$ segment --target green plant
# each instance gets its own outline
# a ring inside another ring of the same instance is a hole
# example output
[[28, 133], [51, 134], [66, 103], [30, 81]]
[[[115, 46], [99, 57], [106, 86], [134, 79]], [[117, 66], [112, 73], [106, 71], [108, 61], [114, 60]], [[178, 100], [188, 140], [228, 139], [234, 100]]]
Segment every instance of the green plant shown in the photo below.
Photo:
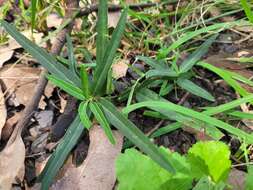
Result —
[[218, 141], [209, 141], [205, 142], [199, 142], [193, 145], [193, 146], [185, 157], [175, 152], [171, 152], [162, 146], [159, 150], [166, 155], [168, 160], [175, 166], [176, 174], [172, 175], [158, 165], [148, 157], [142, 154], [135, 149], [126, 149], [124, 153], [118, 156], [116, 163], [116, 171], [118, 182], [119, 180], [118, 190], [137, 190], [142, 189], [149, 190], [186, 190], [191, 189], [193, 185], [193, 181], [199, 181], [193, 189], [219, 189], [223, 189], [227, 186], [226, 183], [231, 166], [231, 161], [229, 160], [230, 152], [227, 145]]
[[189, 72], [192, 68], [199, 60], [208, 50], [208, 49], [217, 37], [217, 34], [216, 34], [207, 40], [181, 63], [179, 67], [177, 65], [176, 61], [172, 62], [171, 66], [168, 66], [165, 61], [161, 60], [156, 60], [146, 57], [139, 56], [136, 58], [143, 61], [154, 69], [149, 70], [146, 74], [146, 78], [148, 79], [150, 78], [155, 79], [153, 78], [159, 79], [163, 82], [162, 86], [161, 86], [159, 94], [162, 95], [166, 95], [170, 92], [171, 88], [167, 88], [174, 83], [176, 84], [183, 89], [184, 89], [197, 96], [201, 97], [210, 101], [214, 101], [215, 100], [213, 96], [208, 92], [202, 88], [190, 81], [189, 78], [193, 76]]
[[108, 39], [107, 18], [107, 1], [103, 0], [99, 0], [97, 31], [96, 65], [93, 76], [87, 72], [85, 65], [81, 65], [78, 69], [73, 53], [73, 47], [70, 38], [67, 38], [68, 42], [67, 44], [69, 56], [67, 66], [59, 63], [55, 57], [30, 41], [20, 33], [11, 25], [4, 21], [1, 21], [1, 24], [12, 37], [16, 39], [16, 41], [22, 45], [24, 49], [40, 62], [41, 65], [49, 71], [48, 78], [51, 82], [58, 86], [65, 91], [76, 98], [81, 101], [78, 111], [79, 111], [79, 115], [71, 125], [65, 135], [49, 160], [39, 179], [42, 183], [42, 189], [48, 189], [54, 178], [57, 172], [64, 162], [69, 153], [77, 142], [85, 128], [88, 129], [91, 127], [91, 119], [94, 122], [98, 122], [104, 130], [111, 143], [115, 143], [111, 130], [110, 125], [112, 125], [117, 128], [130, 140], [135, 144], [144, 152], [170, 173], [175, 173], [174, 167], [150, 140], [123, 114], [109, 101], [105, 89], [108, 73], [109, 72], [122, 35], [125, 27], [127, 15], [127, 8], [122, 13], [118, 25], [113, 32], [111, 39]]

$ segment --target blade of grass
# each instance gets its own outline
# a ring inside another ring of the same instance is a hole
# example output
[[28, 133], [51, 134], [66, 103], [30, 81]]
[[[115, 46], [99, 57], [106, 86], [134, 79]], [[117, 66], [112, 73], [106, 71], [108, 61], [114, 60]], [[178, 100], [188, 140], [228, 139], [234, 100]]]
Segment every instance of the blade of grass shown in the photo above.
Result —
[[240, 0], [240, 2], [245, 13], [248, 19], [252, 24], [253, 22], [253, 13], [251, 9], [251, 7], [248, 1], [246, 0]]
[[241, 139], [245, 139], [246, 142], [250, 144], [253, 143], [253, 135], [247, 133], [224, 122], [220, 120], [214, 118], [202, 113], [197, 112], [187, 108], [174, 104], [170, 102], [154, 101], [147, 101], [145, 102], [137, 103], [129, 106], [123, 109], [122, 112], [126, 114], [134, 110], [145, 107], [153, 108], [157, 108], [165, 110], [172, 110], [185, 115], [196, 119], [225, 130], [230, 133], [240, 138]]
[[202, 56], [206, 54], [209, 48], [215, 40], [217, 38], [218, 34], [215, 34], [209, 38], [199, 47], [186, 59], [183, 61], [179, 68], [180, 73], [184, 73], [189, 71], [199, 60]]
[[178, 75], [176, 72], [170, 69], [156, 70], [152, 69], [150, 70], [146, 73], [146, 77], [148, 78], [155, 77], [177, 77]]
[[99, 101], [101, 104], [105, 114], [110, 123], [120, 131], [125, 136], [137, 146], [145, 153], [149, 155], [152, 159], [169, 172], [171, 173], [175, 173], [175, 170], [173, 166], [165, 156], [158, 149], [154, 144], [150, 142], [150, 141], [139, 129], [120, 112], [119, 112], [115, 106], [105, 99], [101, 98]]
[[109, 71], [113, 62], [114, 57], [120, 42], [122, 36], [124, 32], [127, 16], [127, 9], [125, 9], [122, 13], [119, 21], [117, 26], [113, 32], [112, 37], [112, 38], [106, 48], [105, 54], [103, 58], [103, 64], [101, 65], [97, 65], [94, 76], [93, 95], [95, 95], [102, 94], [102, 90], [105, 85], [108, 71]]
[[94, 102], [90, 102], [89, 106], [92, 112], [97, 120], [100, 124], [109, 140], [112, 144], [115, 144], [116, 143], [114, 138], [113, 135], [112, 131], [106, 117], [105, 116], [98, 103]]
[[88, 74], [86, 70], [86, 68], [83, 64], [79, 66], [81, 67], [80, 72], [81, 80], [82, 84], [82, 88], [84, 95], [87, 99], [90, 97], [90, 93], [89, 80]]
[[77, 65], [76, 60], [74, 54], [74, 50], [71, 38], [68, 34], [66, 37], [67, 44], [68, 56], [69, 63], [69, 67], [73, 74], [76, 75], [77, 71]]
[[31, 29], [32, 32], [32, 34], [35, 27], [36, 16], [37, 8], [37, 0], [31, 0], [31, 24], [32, 28], [31, 26], [32, 31]]

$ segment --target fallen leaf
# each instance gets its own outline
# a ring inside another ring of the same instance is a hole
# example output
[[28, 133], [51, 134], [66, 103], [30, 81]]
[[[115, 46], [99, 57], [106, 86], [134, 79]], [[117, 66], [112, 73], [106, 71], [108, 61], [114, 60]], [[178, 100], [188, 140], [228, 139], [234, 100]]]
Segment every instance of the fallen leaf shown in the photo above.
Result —
[[49, 14], [46, 19], [47, 25], [49, 28], [55, 27], [56, 28], [60, 27], [62, 23], [62, 18], [58, 15], [54, 13], [50, 14]]
[[117, 25], [121, 15], [121, 12], [119, 11], [115, 12], [110, 12], [108, 15], [108, 27], [110, 28], [111, 27], [116, 28]]
[[112, 74], [113, 78], [118, 79], [123, 77], [126, 76], [127, 70], [128, 70], [128, 66], [125, 60], [122, 60], [112, 65]]
[[233, 190], [246, 189], [244, 188], [245, 184], [245, 179], [246, 175], [245, 172], [239, 171], [241, 170], [233, 169], [232, 170], [229, 175], [228, 183], [234, 188], [232, 188]]
[[121, 151], [122, 146], [123, 142], [123, 137], [119, 132], [114, 131], [114, 136], [116, 140], [117, 144], [116, 145], [112, 145], [104, 133], [103, 129], [98, 126], [93, 126], [89, 133], [90, 135], [90, 143], [87, 157], [82, 165], [77, 168], [72, 165], [64, 174], [63, 178], [56, 181], [52, 187], [52, 190], [66, 190], [70, 189], [77, 190], [83, 189], [96, 190], [111, 190], [114, 185], [116, 180], [114, 163], [118, 155]]
[[28, 103], [31, 98], [31, 94], [33, 94], [35, 89], [35, 86], [37, 82], [39, 75], [41, 71], [39, 68], [34, 68], [22, 65], [17, 65], [14, 67], [5, 66], [0, 72], [0, 78], [3, 82], [7, 90], [8, 94], [15, 94], [15, 99], [17, 100], [18, 104], [22, 104], [25, 105]]
[[0, 48], [0, 69], [2, 67], [4, 63], [12, 58], [14, 51], [15, 50], [12, 50], [6, 49], [6, 51], [2, 51]]
[[1, 135], [2, 140], [7, 141], [11, 135], [13, 131], [15, 125], [18, 121], [20, 119], [21, 113], [22, 112], [18, 112], [16, 113], [11, 117], [8, 119], [7, 120], [2, 130], [2, 137]]
[[6, 109], [5, 104], [4, 94], [2, 93], [1, 86], [0, 87], [0, 141], [1, 139], [1, 135], [2, 129], [4, 126], [6, 121], [7, 115], [7, 113]]
[[21, 138], [21, 134], [17, 134], [17, 135], [13, 142], [9, 144], [9, 142], [0, 154], [0, 189], [6, 190], [10, 190], [12, 185], [12, 184], [23, 181], [24, 173], [24, 169], [25, 151], [25, 147]]

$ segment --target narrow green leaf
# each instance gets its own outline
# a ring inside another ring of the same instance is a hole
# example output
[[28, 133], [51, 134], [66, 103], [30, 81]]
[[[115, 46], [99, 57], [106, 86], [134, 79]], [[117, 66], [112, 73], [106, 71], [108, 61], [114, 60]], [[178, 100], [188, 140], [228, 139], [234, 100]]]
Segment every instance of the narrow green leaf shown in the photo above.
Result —
[[235, 111], [227, 113], [227, 115], [233, 116], [238, 118], [239, 119], [251, 119], [252, 121], [253, 117], [253, 114], [252, 113], [248, 113], [239, 111]]
[[115, 139], [114, 139], [112, 131], [108, 122], [105, 116], [98, 103], [94, 102], [90, 102], [89, 106], [92, 112], [97, 120], [100, 124], [108, 138], [112, 144], [115, 144]]
[[161, 70], [166, 69], [168, 69], [168, 66], [163, 62], [165, 61], [160, 60], [156, 60], [148, 57], [142, 56], [138, 56], [135, 58], [144, 62], [148, 65], [154, 68], [155, 69]]
[[99, 0], [98, 14], [97, 27], [96, 32], [97, 30], [96, 48], [96, 59], [97, 67], [102, 67], [104, 63], [103, 64], [103, 59], [106, 49], [108, 33], [108, 9], [107, 0]]
[[202, 67], [207, 69], [215, 73], [225, 80], [232, 88], [242, 96], [246, 96], [249, 95], [249, 92], [243, 88], [241, 86], [238, 82], [233, 79], [231, 74], [227, 72], [226, 71], [226, 70], [221, 69], [210, 64], [203, 61], [201, 61], [197, 63], [199, 66], [203, 66]]
[[85, 128], [83, 126], [79, 118], [79, 116], [77, 116], [70, 126], [63, 138], [61, 140], [59, 144], [54, 152], [51, 156], [45, 167], [37, 180], [41, 182], [41, 190], [48, 190], [54, 179], [57, 173], [64, 163], [70, 152], [76, 144], [77, 143]]
[[163, 110], [174, 111], [175, 111], [184, 115], [187, 116], [197, 119], [197, 120], [205, 122], [209, 124], [225, 130], [234, 135], [242, 139], [245, 139], [247, 143], [251, 144], [252, 142], [253, 144], [253, 135], [245, 132], [226, 123], [222, 121], [202, 113], [197, 112], [187, 108], [174, 104], [170, 102], [154, 101], [147, 101], [145, 102], [137, 103], [124, 108], [123, 113], [127, 114], [132, 111], [143, 107], [154, 108], [158, 108]]
[[155, 77], [177, 77], [178, 75], [176, 72], [170, 69], [166, 69], [165, 71], [165, 69], [161, 70], [155, 69], [157, 70], [152, 69], [150, 70], [146, 73], [146, 77], [148, 78]]
[[112, 38], [109, 43], [106, 47], [106, 49], [102, 62], [104, 64], [99, 65], [97, 62], [97, 66], [95, 70], [94, 78], [94, 82], [93, 93], [95, 95], [103, 93], [101, 92], [106, 83], [107, 74], [113, 62], [114, 57], [120, 42], [122, 36], [124, 32], [127, 16], [127, 9], [125, 9], [122, 13], [119, 21], [117, 26], [114, 31], [112, 35]]
[[67, 92], [67, 93], [80, 100], [85, 100], [85, 96], [83, 95], [83, 91], [79, 88], [70, 83], [60, 79], [55, 76], [51, 75], [47, 75], [48, 80], [49, 80], [54, 84], [59, 87], [63, 90]]
[[33, 29], [35, 28], [36, 15], [37, 7], [37, 0], [31, 0], [31, 20], [32, 31], [33, 33]]
[[203, 98], [210, 101], [215, 101], [215, 99], [209, 92], [204, 89], [200, 87], [194, 83], [187, 79], [178, 79], [177, 82], [178, 85], [182, 88], [195, 95]]
[[181, 45], [188, 41], [189, 40], [195, 37], [200, 35], [200, 34], [209, 32], [209, 31], [225, 29], [230, 27], [236, 24], [236, 22], [228, 22], [226, 23], [219, 23], [213, 24], [209, 26], [202, 28], [198, 29], [200, 30], [191, 31], [193, 32], [184, 33], [182, 37], [181, 37], [167, 48], [161, 49], [158, 55], [158, 58], [163, 59], [161, 58], [166, 58], [169, 53], [177, 48]]
[[85, 128], [90, 129], [92, 125], [92, 124], [87, 113], [88, 107], [88, 103], [90, 102], [86, 101], [84, 102], [82, 102], [79, 106], [78, 111], [81, 121], [81, 122]]
[[206, 54], [208, 50], [211, 45], [215, 40], [217, 38], [218, 34], [215, 34], [209, 38], [199, 47], [186, 59], [181, 64], [179, 69], [180, 73], [184, 73], [189, 71], [199, 60], [202, 56]]
[[253, 11], [252, 13], [250, 2], [249, 4], [248, 0], [240, 0], [242, 6], [247, 17], [252, 24], [253, 22]]
[[71, 38], [67, 33], [66, 37], [67, 45], [68, 53], [69, 67], [73, 74], [76, 75], [77, 67], [76, 59], [75, 58], [74, 54], [74, 50]]
[[68, 80], [68, 82], [72, 83], [78, 86], [81, 86], [81, 82], [79, 78], [73, 75], [70, 70], [69, 70], [61, 64], [57, 63], [57, 61], [55, 57], [48, 53], [43, 49], [38, 46], [32, 42], [19, 32], [17, 31], [15, 27], [3, 20], [0, 20], [1, 25], [5, 28], [5, 29], [22, 47], [36, 59], [37, 59], [40, 64], [44, 67], [52, 74], [63, 80]]
[[120, 112], [119, 112], [115, 106], [105, 99], [101, 98], [99, 101], [101, 104], [105, 114], [110, 123], [115, 127], [120, 130], [123, 135], [125, 136], [137, 146], [145, 153], [149, 155], [152, 159], [162, 167], [171, 173], [175, 174], [175, 170], [173, 166], [164, 155], [158, 149], [154, 144], [150, 142], [149, 138], [144, 135], [139, 129]]
[[86, 98], [89, 98], [90, 94], [89, 78], [88, 74], [86, 70], [86, 68], [83, 64], [79, 66], [81, 67], [80, 72], [80, 73], [82, 85], [82, 89], [84, 94]]

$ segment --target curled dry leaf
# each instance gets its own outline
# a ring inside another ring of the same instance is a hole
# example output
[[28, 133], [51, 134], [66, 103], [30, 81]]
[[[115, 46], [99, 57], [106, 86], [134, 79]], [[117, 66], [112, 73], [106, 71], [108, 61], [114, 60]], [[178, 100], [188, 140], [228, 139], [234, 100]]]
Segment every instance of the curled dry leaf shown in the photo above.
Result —
[[7, 115], [6, 106], [5, 108], [5, 103], [4, 94], [2, 93], [1, 86], [0, 87], [0, 138], [1, 140], [1, 135], [2, 129], [4, 126], [6, 121]]
[[112, 74], [113, 78], [118, 79], [123, 77], [126, 76], [127, 71], [128, 67], [127, 62], [126, 64], [126, 60], [122, 60], [112, 65]]
[[33, 94], [35, 89], [36, 88], [34, 88], [38, 79], [41, 70], [37, 68], [34, 68], [21, 65], [17, 65], [14, 67], [4, 67], [4, 68], [0, 73], [0, 77], [4, 84], [9, 95], [14, 93], [19, 104], [21, 104], [26, 105], [31, 98], [31, 94]]
[[12, 143], [8, 143], [2, 152], [0, 152], [0, 189], [6, 190], [10, 190], [13, 183], [19, 182], [23, 180], [24, 172], [25, 148], [25, 147], [21, 138], [21, 134], [17, 134], [15, 139]]
[[87, 157], [84, 162], [80, 167], [76, 168], [72, 165], [64, 174], [64, 177], [54, 183], [51, 190], [67, 190], [71, 189], [76, 190], [86, 189], [93, 190], [112, 190], [116, 180], [114, 165], [116, 159], [121, 150], [123, 142], [123, 136], [118, 133], [119, 132], [114, 131], [114, 136], [116, 140], [117, 144], [116, 145], [112, 145], [107, 138], [102, 129], [98, 126], [93, 126], [89, 133], [90, 135], [90, 144]]

